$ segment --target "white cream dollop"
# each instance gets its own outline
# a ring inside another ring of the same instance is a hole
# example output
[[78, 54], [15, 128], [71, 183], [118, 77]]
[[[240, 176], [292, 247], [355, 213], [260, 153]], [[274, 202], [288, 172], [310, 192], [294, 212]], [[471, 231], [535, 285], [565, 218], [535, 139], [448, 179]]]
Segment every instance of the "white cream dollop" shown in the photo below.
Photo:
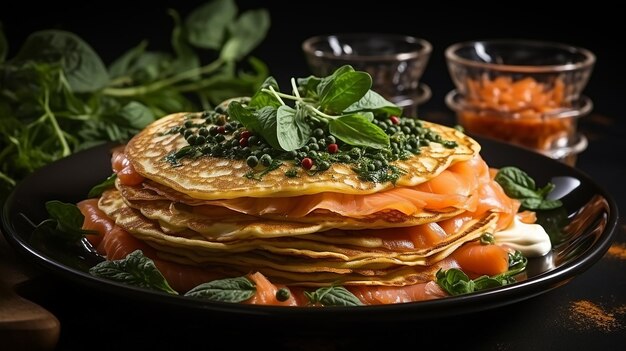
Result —
[[502, 244], [519, 251], [526, 257], [538, 257], [546, 255], [551, 249], [550, 237], [542, 226], [538, 224], [529, 224], [521, 222], [516, 215], [511, 224], [504, 230], [495, 233], [494, 236], [497, 243]]

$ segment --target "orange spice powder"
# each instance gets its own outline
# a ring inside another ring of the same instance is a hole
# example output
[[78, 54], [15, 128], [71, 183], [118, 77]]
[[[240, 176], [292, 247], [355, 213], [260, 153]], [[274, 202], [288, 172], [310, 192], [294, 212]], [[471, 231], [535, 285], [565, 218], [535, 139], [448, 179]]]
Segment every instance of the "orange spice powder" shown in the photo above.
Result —
[[614, 313], [606, 311], [601, 307], [587, 300], [579, 300], [571, 303], [570, 308], [570, 318], [580, 329], [589, 329], [593, 328], [608, 332], [622, 328], [622, 326], [616, 317]]
[[613, 258], [622, 259], [622, 260], [626, 259], [626, 244], [621, 244], [617, 243], [615, 244], [614, 244], [609, 248], [607, 252], [607, 256]]

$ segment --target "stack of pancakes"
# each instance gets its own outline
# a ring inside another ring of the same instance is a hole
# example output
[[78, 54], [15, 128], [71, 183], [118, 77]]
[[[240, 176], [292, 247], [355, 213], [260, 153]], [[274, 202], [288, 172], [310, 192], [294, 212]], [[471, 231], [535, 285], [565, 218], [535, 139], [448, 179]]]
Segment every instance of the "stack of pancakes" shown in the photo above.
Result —
[[[115, 189], [105, 191], [99, 201], [99, 208], [130, 234], [156, 249], [159, 259], [234, 274], [261, 272], [273, 282], [297, 286], [358, 285], [405, 285], [431, 281], [438, 269], [454, 266], [454, 262], [446, 259], [460, 246], [496, 229], [499, 217], [498, 211], [488, 211], [479, 217], [464, 221], [454, 232], [447, 233], [436, 227], [438, 222], [462, 217], [465, 210], [457, 207], [429, 210], [417, 208], [409, 211], [400, 196], [396, 201], [390, 194], [394, 191], [410, 190], [437, 177], [452, 165], [476, 159], [480, 150], [479, 143], [455, 129], [423, 121], [423, 126], [458, 145], [449, 149], [437, 143], [422, 147], [421, 152], [407, 159], [392, 162], [403, 172], [395, 183], [387, 182], [378, 183], [362, 180], [349, 164], [334, 163], [324, 172], [300, 172], [296, 178], [284, 175], [293, 166], [288, 161], [259, 179], [244, 176], [251, 170], [244, 160], [206, 156], [183, 158], [175, 165], [167, 161], [168, 156], [188, 145], [182, 134], [167, 132], [188, 121], [202, 123], [202, 115], [178, 113], [159, 119], [130, 140], [123, 151], [136, 172], [145, 179], [139, 184], [129, 185], [117, 180]], [[434, 231], [443, 233], [437, 240], [420, 241], [421, 231]]]

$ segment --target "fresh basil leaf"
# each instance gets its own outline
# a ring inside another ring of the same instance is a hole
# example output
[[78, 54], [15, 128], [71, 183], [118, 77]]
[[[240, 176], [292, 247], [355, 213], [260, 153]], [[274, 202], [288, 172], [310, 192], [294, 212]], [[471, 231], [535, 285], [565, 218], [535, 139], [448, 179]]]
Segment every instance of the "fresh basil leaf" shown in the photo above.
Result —
[[226, 42], [221, 50], [220, 57], [226, 61], [238, 61], [250, 53], [264, 38], [270, 26], [270, 17], [267, 10], [259, 9], [261, 10], [250, 10], [245, 12], [234, 22], [228, 26], [230, 37]]
[[469, 293], [474, 291], [474, 283], [464, 272], [456, 268], [452, 268], [445, 271], [440, 269], [436, 274], [436, 281], [439, 286], [451, 295], [457, 295]]
[[461, 270], [454, 268], [449, 269], [444, 272], [441, 268], [436, 274], [436, 281], [439, 286], [451, 295], [458, 295], [470, 293], [481, 290], [491, 288], [507, 285], [515, 282], [514, 276], [525, 270], [528, 262], [527, 258], [522, 255], [520, 251], [516, 251], [512, 254], [509, 254], [509, 270], [501, 274], [493, 276], [488, 276], [484, 275], [472, 280]]
[[360, 71], [346, 72], [338, 76], [329, 84], [325, 88], [320, 98], [320, 106], [324, 111], [339, 114], [347, 108], [361, 99], [369, 90], [372, 84], [372, 78], [368, 73]]
[[389, 101], [384, 98], [379, 94], [372, 90], [368, 90], [368, 92], [358, 101], [351, 105], [342, 112], [347, 113], [351, 113], [363, 111], [370, 111], [376, 113], [382, 113], [388, 116], [400, 116], [403, 110], [398, 106]]
[[144, 41], [140, 42], [136, 47], [132, 48], [123, 54], [112, 63], [109, 67], [108, 71], [111, 78], [115, 78], [124, 76], [129, 75], [129, 71], [135, 61], [144, 53], [147, 47], [148, 43], [145, 39]]
[[117, 175], [118, 174], [114, 173], [108, 177], [101, 183], [91, 188], [91, 189], [88, 194], [88, 197], [91, 198], [99, 197], [106, 190], [110, 188], [114, 187], [115, 181], [117, 179]]
[[302, 97], [307, 98], [318, 98], [317, 89], [318, 85], [321, 83], [322, 79], [318, 77], [312, 75], [305, 78], [297, 78], [297, 84], [299, 88], [299, 92]]
[[[181, 23], [180, 17], [177, 11], [170, 9], [167, 13], [173, 18], [174, 24], [171, 39], [171, 44], [177, 57], [172, 64], [173, 65], [172, 70], [178, 72], [186, 71], [200, 67], [200, 60], [198, 56], [190, 46], [187, 41], [188, 36], [185, 28]], [[200, 76], [196, 76], [190, 79], [199, 80]]]
[[540, 189], [536, 189], [536, 183], [527, 173], [515, 167], [503, 167], [497, 173], [494, 180], [501, 185], [506, 194], [510, 197], [520, 200], [522, 208], [533, 210], [542, 210], [553, 209], [562, 206], [561, 200], [548, 200], [544, 198], [554, 189], [554, 185], [550, 183]]
[[47, 235], [54, 236], [68, 243], [74, 243], [79, 241], [87, 234], [97, 234], [97, 232], [92, 230], [84, 230], [82, 227], [84, 220], [84, 216], [75, 205], [54, 200], [45, 203], [46, 209], [50, 218], [40, 223], [35, 229], [33, 233], [34, 236], [43, 235]]
[[217, 280], [201, 284], [188, 291], [184, 296], [204, 299], [217, 302], [228, 302], [237, 303], [245, 301], [253, 297], [256, 293], [256, 285], [246, 277], [236, 277]]
[[125, 119], [129, 123], [130, 127], [140, 130], [144, 128], [155, 120], [155, 117], [151, 111], [144, 105], [136, 101], [132, 101], [127, 104], [119, 111], [119, 115]]
[[249, 106], [255, 108], [261, 108], [265, 106], [272, 106], [277, 108], [282, 105], [274, 95], [270, 93], [264, 91], [261, 89], [269, 89], [270, 85], [275, 91], [280, 92], [279, 87], [274, 77], [270, 76], [262, 83], [260, 87], [250, 100]]
[[245, 108], [239, 101], [232, 101], [228, 107], [228, 113], [231, 118], [241, 123], [249, 130], [262, 136], [266, 142], [276, 149], [280, 149], [280, 145], [277, 136], [277, 109], [271, 106], [267, 106], [255, 111]]
[[164, 292], [176, 295], [178, 294], [169, 284], [150, 258], [144, 256], [142, 250], [135, 250], [123, 259], [110, 261], [103, 261], [90, 269], [89, 273], [94, 276], [103, 278], [117, 282], [140, 287]]
[[106, 68], [98, 54], [84, 41], [73, 33], [57, 30], [42, 30], [34, 33], [29, 36], [14, 59], [17, 63], [32, 60], [37, 62], [56, 63], [61, 65], [67, 81], [73, 92], [80, 93], [95, 92], [106, 86], [109, 80]]
[[474, 291], [477, 291], [492, 288], [499, 287], [504, 285], [501, 280], [496, 279], [488, 277], [489, 276], [482, 276], [474, 280]]
[[534, 209], [539, 210], [550, 210], [558, 208], [562, 206], [563, 205], [562, 201], [558, 200], [543, 200], [536, 208], [525, 207], [532, 210]]
[[228, 25], [234, 21], [238, 11], [236, 4], [233, 0], [213, 0], [194, 9], [187, 17], [185, 21], [185, 27], [189, 42], [196, 47], [207, 49], [219, 49], [223, 43]]
[[534, 180], [523, 171], [515, 167], [504, 167], [499, 169], [495, 177], [495, 181], [499, 183], [504, 189], [508, 196], [518, 199], [525, 198], [540, 198], [540, 195], [536, 192]]
[[389, 147], [390, 143], [389, 136], [380, 128], [370, 122], [371, 113], [361, 113], [346, 115], [340, 117], [329, 121], [329, 132], [346, 143], [355, 146], [370, 147], [376, 149], [381, 149]]
[[310, 303], [315, 304], [319, 303], [324, 306], [360, 306], [364, 304], [353, 294], [345, 288], [340, 286], [332, 286], [328, 287], [323, 287], [318, 289], [313, 292], [305, 292], [305, 296], [309, 299]]
[[283, 105], [278, 108], [276, 122], [277, 120], [277, 135], [279, 143], [282, 149], [286, 151], [296, 150], [304, 146], [311, 136], [312, 132], [310, 125], [305, 120], [305, 110], [298, 107], [295, 110], [289, 106]]
[[317, 96], [322, 96], [325, 92], [329, 85], [339, 76], [347, 72], [353, 72], [355, 71], [353, 67], [349, 65], [343, 65], [335, 70], [333, 73], [325, 77], [321, 78], [320, 82], [318, 83], [316, 88], [317, 92]]

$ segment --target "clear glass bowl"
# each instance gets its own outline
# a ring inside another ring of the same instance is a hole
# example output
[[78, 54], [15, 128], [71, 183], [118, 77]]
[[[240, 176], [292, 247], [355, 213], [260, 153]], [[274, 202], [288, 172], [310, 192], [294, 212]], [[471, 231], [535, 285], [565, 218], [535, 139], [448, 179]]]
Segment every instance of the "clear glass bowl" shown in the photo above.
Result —
[[530, 149], [573, 166], [579, 153], [585, 150], [588, 143], [586, 137], [577, 131], [578, 119], [588, 115], [593, 108], [593, 102], [587, 97], [582, 95], [567, 108], [555, 109], [549, 112], [526, 115], [516, 112], [507, 112], [494, 109], [480, 108], [468, 103], [458, 91], [452, 90], [447, 95], [445, 100], [448, 107], [456, 112], [457, 123], [470, 133], [503, 141]]
[[560, 43], [523, 40], [490, 40], [486, 41], [470, 41], [453, 44], [446, 49], [445, 54], [449, 72], [458, 92], [470, 103], [479, 107], [508, 111], [518, 111], [526, 109], [533, 109], [543, 113], [552, 108], [570, 107], [571, 103], [578, 100], [590, 77], [595, 61], [595, 55], [589, 50]]
[[348, 33], [341, 34], [317, 36], [306, 39], [301, 45], [311, 72], [317, 76], [324, 76], [333, 72], [336, 68], [347, 64], [353, 66], [356, 70], [367, 71], [372, 77], [374, 90], [386, 98], [400, 105], [411, 108], [426, 101], [430, 98], [430, 89], [419, 81], [428, 63], [432, 49], [432, 45], [424, 39], [404, 35], [371, 33]]

